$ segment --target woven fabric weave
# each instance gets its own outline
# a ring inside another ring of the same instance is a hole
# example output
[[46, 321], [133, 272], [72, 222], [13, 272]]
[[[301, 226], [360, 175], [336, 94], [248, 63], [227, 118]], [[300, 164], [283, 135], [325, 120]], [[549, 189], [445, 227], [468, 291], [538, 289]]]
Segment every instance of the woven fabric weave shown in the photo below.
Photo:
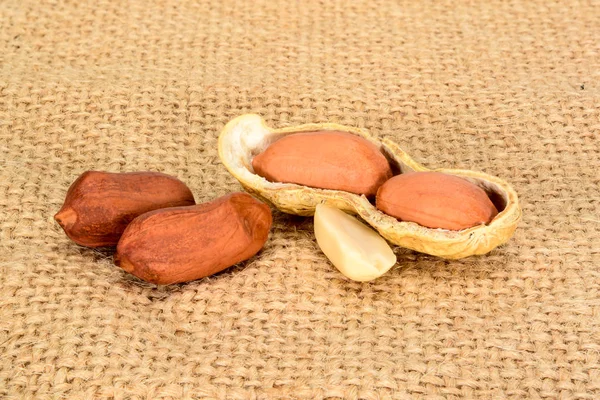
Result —
[[[7, 399], [595, 399], [600, 397], [600, 5], [596, 0], [568, 1], [287, 1], [66, 0], [62, 1], [3, 0], [0, 5], [0, 398]], [[371, 284], [347, 281], [318, 250], [311, 219], [275, 213], [272, 234], [261, 254], [213, 277], [163, 288], [140, 281], [113, 265], [111, 251], [81, 248], [69, 240], [52, 218], [62, 204], [69, 184], [85, 170], [127, 171], [152, 170], [175, 175], [188, 184], [200, 203], [242, 188], [217, 158], [217, 140], [220, 129], [232, 118], [247, 112], [261, 114], [273, 128], [313, 122], [333, 122], [365, 128], [380, 137], [391, 137], [425, 166], [473, 169], [501, 177], [514, 185], [522, 201], [523, 219], [512, 241], [486, 255], [451, 262], [396, 247], [399, 264]]]

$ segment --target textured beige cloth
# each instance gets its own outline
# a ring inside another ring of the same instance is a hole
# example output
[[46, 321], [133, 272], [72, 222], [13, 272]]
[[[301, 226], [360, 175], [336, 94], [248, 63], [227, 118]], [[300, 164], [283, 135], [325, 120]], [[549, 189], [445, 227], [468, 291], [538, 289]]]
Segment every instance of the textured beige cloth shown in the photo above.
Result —
[[[116, 0], [85, 1], [0, 0], [0, 399], [337, 399], [599, 399], [600, 395], [600, 5], [598, 1], [235, 1]], [[271, 237], [259, 255], [216, 276], [187, 284], [159, 287], [138, 280], [113, 265], [111, 251], [82, 248], [69, 241], [51, 217], [60, 207], [70, 184], [84, 170], [130, 171], [153, 170], [176, 175], [190, 186], [199, 203], [242, 188], [217, 158], [217, 136], [227, 120], [246, 112], [260, 113], [273, 127], [328, 121], [366, 128], [378, 136], [390, 136], [425, 166], [477, 169], [511, 181], [521, 197], [524, 218], [512, 241], [488, 255], [451, 262], [397, 248], [398, 264], [383, 277], [369, 284], [350, 282], [331, 266], [316, 245], [311, 219], [276, 213]]]

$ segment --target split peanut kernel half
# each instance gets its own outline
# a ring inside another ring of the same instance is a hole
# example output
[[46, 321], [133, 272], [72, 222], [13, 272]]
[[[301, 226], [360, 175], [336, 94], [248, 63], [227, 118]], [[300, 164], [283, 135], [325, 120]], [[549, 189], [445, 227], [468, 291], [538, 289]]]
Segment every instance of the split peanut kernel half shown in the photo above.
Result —
[[352, 280], [364, 282], [373, 280], [385, 274], [396, 262], [396, 256], [386, 241], [375, 231], [368, 227], [357, 219], [336, 208], [323, 204], [317, 204], [314, 219], [314, 229], [318, 245], [335, 267], [344, 275]]

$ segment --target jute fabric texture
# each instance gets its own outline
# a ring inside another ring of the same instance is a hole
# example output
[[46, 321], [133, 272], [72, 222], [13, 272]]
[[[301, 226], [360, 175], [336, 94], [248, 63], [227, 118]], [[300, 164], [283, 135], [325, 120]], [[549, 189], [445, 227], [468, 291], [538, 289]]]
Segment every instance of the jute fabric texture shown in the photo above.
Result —
[[[74, 1], [2, 0], [0, 12], [0, 399], [600, 399], [600, 2], [594, 1], [230, 1], [127, 0]], [[264, 250], [255, 257], [213, 277], [186, 284], [161, 287], [142, 282], [112, 265], [112, 251], [81, 248], [69, 240], [53, 220], [71, 182], [85, 170], [125, 171], [150, 170], [173, 174], [188, 184], [200, 203], [242, 188], [217, 158], [217, 140], [220, 129], [232, 118], [247, 112], [260, 114], [274, 127], [327, 121], [366, 128], [379, 137], [391, 137], [425, 166], [476, 169], [511, 181], [521, 197], [524, 218], [511, 242], [487, 255], [451, 262], [396, 247], [399, 263], [383, 277], [371, 283], [355, 283], [344, 278], [327, 260], [315, 243], [312, 220], [274, 212], [274, 227]]]

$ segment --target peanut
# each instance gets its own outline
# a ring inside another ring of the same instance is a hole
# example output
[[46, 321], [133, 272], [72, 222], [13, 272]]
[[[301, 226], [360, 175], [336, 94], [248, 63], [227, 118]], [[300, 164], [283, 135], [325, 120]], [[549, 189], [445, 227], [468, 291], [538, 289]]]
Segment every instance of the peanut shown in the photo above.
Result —
[[264, 245], [268, 237], [272, 222], [271, 210], [268, 206], [245, 193], [233, 193], [207, 203], [194, 206], [172, 208], [152, 211], [134, 219], [123, 234], [117, 246], [115, 263], [128, 272], [148, 282], [159, 284], [168, 284], [184, 282], [199, 279], [221, 271], [256, 254]]
[[411, 221], [425, 227], [452, 230], [460, 230], [488, 223], [499, 213], [484, 190], [472, 183], [456, 176], [435, 172], [418, 172], [398, 175], [384, 183], [377, 192], [376, 207], [381, 211], [402, 221]]
[[271, 144], [266, 150], [254, 157], [252, 164], [254, 172], [272, 182], [291, 183], [325, 189], [341, 190], [357, 194], [363, 194], [367, 196], [374, 196], [379, 186], [392, 176], [390, 165], [385, 157], [374, 144], [359, 136], [349, 133], [334, 131], [320, 131], [299, 133], [286, 136]]
[[195, 204], [193, 195], [187, 186], [175, 177], [156, 172], [142, 172], [114, 173], [95, 171], [87, 171], [78, 177], [68, 190], [65, 201], [61, 209], [54, 217], [70, 239], [80, 245], [90, 247], [115, 246], [128, 224], [137, 216], [152, 210], [168, 207], [187, 206]]
[[385, 240], [376, 232], [355, 218], [336, 208], [323, 204], [317, 204], [314, 218], [314, 230], [318, 245], [335, 267], [345, 276], [356, 281], [369, 281], [384, 275], [396, 262], [396, 256]]

